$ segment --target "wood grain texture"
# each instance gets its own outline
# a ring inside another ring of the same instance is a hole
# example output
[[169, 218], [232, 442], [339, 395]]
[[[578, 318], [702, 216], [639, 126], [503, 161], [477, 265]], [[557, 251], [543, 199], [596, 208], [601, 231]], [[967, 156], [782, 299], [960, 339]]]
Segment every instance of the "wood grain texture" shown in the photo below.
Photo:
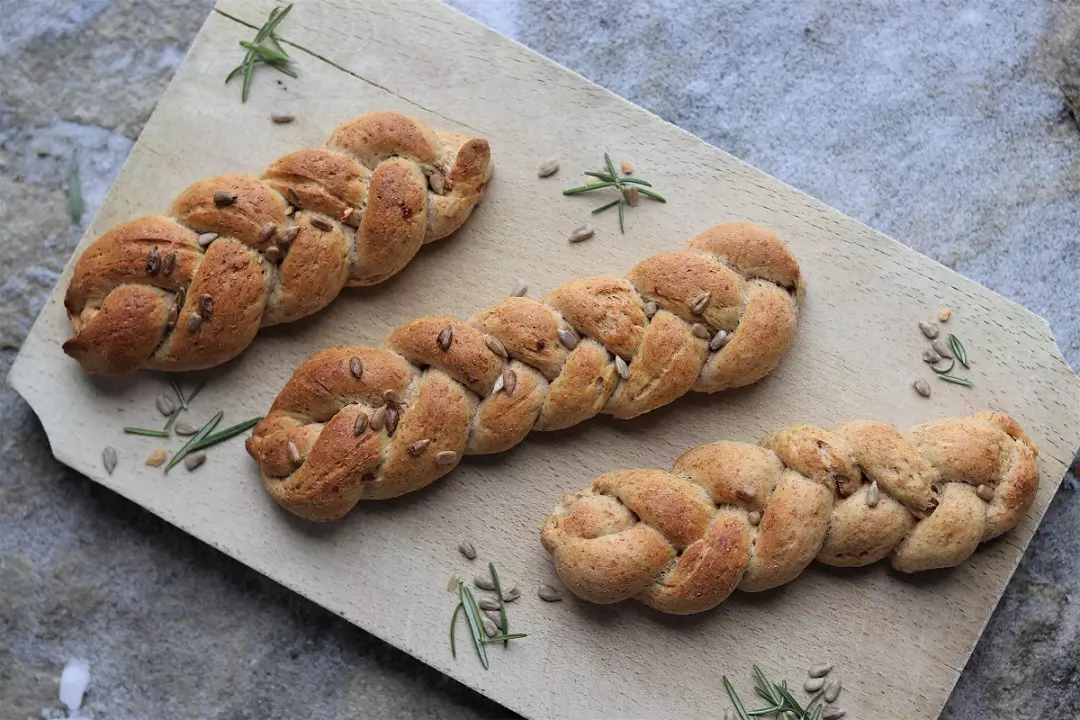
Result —
[[[794, 680], [813, 662], [830, 658], [845, 681], [843, 704], [851, 717], [936, 717], [1080, 443], [1080, 386], [1040, 318], [435, 2], [299, 0], [280, 34], [296, 51], [299, 81], [260, 68], [247, 105], [221, 80], [242, 55], [235, 42], [249, 37], [274, 5], [268, 0], [224, 0], [210, 17], [142, 135], [82, 244], [119, 222], [158, 211], [189, 182], [221, 172], [259, 172], [285, 150], [319, 145], [339, 121], [378, 108], [424, 116], [433, 126], [488, 137], [498, 166], [486, 199], [458, 235], [423, 251], [400, 276], [374, 289], [348, 291], [322, 314], [263, 334], [239, 359], [209, 374], [213, 382], [194, 404], [196, 421], [221, 406], [229, 423], [264, 412], [295, 366], [317, 349], [339, 343], [375, 344], [392, 328], [417, 316], [447, 312], [461, 318], [501, 296], [521, 277], [534, 297], [568, 278], [594, 272], [620, 275], [647, 255], [678, 249], [692, 235], [715, 223], [741, 219], [768, 225], [788, 242], [806, 274], [808, 289], [794, 346], [776, 373], [753, 387], [714, 396], [689, 397], [631, 422], [599, 419], [567, 432], [534, 435], [508, 454], [468, 460], [446, 480], [407, 498], [362, 506], [334, 526], [314, 527], [280, 511], [264, 493], [239, 439], [216, 449], [197, 473], [174, 470], [166, 479], [142, 461], [161, 442], [121, 434], [121, 426], [160, 423], [152, 398], [168, 387], [158, 374], [120, 381], [87, 377], [59, 349], [70, 330], [61, 302], [71, 265], [44, 308], [13, 367], [9, 380], [39, 414], [59, 459], [211, 544], [514, 710], [533, 717], [716, 717], [727, 704], [719, 679], [726, 673], [748, 690], [751, 662]], [[573, 599], [550, 606], [535, 598], [536, 584], [555, 580], [538, 528], [559, 498], [604, 472], [625, 467], [666, 467], [688, 447], [718, 439], [755, 441], [777, 427], [804, 422], [828, 427], [859, 416], [901, 426], [985, 409], [1005, 411], [1018, 419], [1040, 448], [1041, 489], [1033, 508], [1020, 526], [953, 571], [910, 578], [876, 567], [843, 573], [815, 565], [794, 583], [762, 595], [741, 594], [714, 612], [690, 618], [666, 617], [632, 603], [597, 608]], [[484, 671], [469, 651], [452, 660], [445, 632], [456, 597], [444, 590], [451, 572], [471, 577], [489, 558], [524, 595], [511, 609], [512, 628], [531, 635], [507, 649], [492, 647], [492, 670]], [[559, 195], [606, 151], [629, 160], [671, 200], [632, 209], [621, 237], [614, 215], [595, 218], [596, 238], [570, 247], [565, 239], [600, 200]], [[945, 304], [955, 309], [948, 327], [963, 338], [973, 361], [973, 390], [932, 381], [934, 396], [926, 401], [909, 389], [915, 375], [930, 376], [918, 357], [925, 343], [915, 324]], [[102, 446], [117, 447], [121, 463], [110, 477], [100, 464]], [[563, 167], [553, 179], [537, 179], [535, 166], [550, 155]], [[464, 537], [476, 543], [481, 559], [469, 564], [455, 549]], [[269, 123], [271, 109], [292, 112], [298, 119], [288, 126]]]

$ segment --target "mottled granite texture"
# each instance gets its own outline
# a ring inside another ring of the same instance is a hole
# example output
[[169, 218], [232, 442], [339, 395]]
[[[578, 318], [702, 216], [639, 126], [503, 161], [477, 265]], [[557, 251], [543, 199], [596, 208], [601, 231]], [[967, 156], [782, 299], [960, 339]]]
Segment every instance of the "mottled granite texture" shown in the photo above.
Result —
[[[702, 137], [1046, 316], [1074, 368], [1080, 363], [1080, 322], [1073, 311], [1080, 252], [1077, 236], [1080, 133], [1068, 107], [1080, 85], [1080, 8], [1057, 2], [757, 2], [452, 0], [457, 7]], [[54, 703], [63, 661], [77, 655], [91, 660], [93, 678], [87, 706], [96, 718], [219, 717], [225, 718], [498, 717], [505, 711], [62, 467], [52, 459], [45, 436], [27, 406], [6, 386], [0, 398], [0, 718], [37, 717]], [[9, 0], [0, 16], [0, 368], [3, 374], [82, 231], [67, 218], [65, 178], [76, 151], [90, 218], [212, 4], [202, 0]], [[1060, 491], [943, 715], [950, 719], [1037, 718], [1080, 705], [1080, 500], [1068, 489]]]

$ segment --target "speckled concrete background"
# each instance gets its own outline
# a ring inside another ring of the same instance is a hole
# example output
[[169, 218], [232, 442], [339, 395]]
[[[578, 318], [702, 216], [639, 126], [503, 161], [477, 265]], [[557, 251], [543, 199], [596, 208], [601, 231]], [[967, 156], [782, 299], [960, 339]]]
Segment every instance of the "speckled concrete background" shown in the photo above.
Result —
[[[1047, 317], [1071, 365], [1080, 367], [1080, 322], [1073, 311], [1079, 261], [1080, 132], [1068, 106], [1080, 100], [1080, 5], [1058, 2], [756, 2], [452, 0], [457, 7], [580, 73]], [[91, 660], [92, 683], [87, 706], [94, 718], [502, 717], [506, 711], [223, 556], [56, 463], [31, 410], [4, 386], [0, 405], [0, 719], [37, 717], [55, 705], [59, 670], [71, 656]], [[66, 178], [75, 156], [90, 219], [212, 4], [209, 0], [2, 0], [0, 16], [0, 372], [4, 373], [82, 231], [68, 219]], [[1080, 705], [1080, 500], [1067, 487], [1050, 510], [942, 716], [949, 719], [1040, 718]]]

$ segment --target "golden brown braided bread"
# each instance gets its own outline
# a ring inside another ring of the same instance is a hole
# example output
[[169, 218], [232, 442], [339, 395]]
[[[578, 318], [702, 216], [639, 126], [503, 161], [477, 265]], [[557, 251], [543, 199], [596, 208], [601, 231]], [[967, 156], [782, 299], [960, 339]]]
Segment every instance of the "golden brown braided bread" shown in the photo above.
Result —
[[532, 430], [558, 430], [603, 413], [627, 419], [665, 405], [691, 390], [713, 392], [753, 383], [777, 367], [795, 332], [797, 305], [804, 288], [797, 263], [777, 237], [761, 227], [738, 223], [716, 226], [692, 239], [682, 251], [654, 256], [633, 267], [627, 279], [603, 276], [575, 279], [556, 288], [541, 301], [515, 297], [503, 299], [462, 323], [449, 317], [425, 317], [392, 331], [379, 349], [344, 347], [322, 351], [305, 362], [292, 376], [246, 445], [260, 466], [265, 487], [282, 506], [305, 518], [326, 521], [341, 517], [360, 500], [390, 498], [422, 488], [453, 469], [463, 455], [501, 452], [520, 442]]
[[542, 545], [553, 554], [560, 579], [577, 595], [594, 603], [613, 603], [631, 597], [666, 613], [689, 614], [708, 610], [723, 602], [735, 589], [760, 592], [794, 580], [814, 559], [833, 566], [863, 566], [888, 557], [893, 567], [906, 573], [958, 565], [972, 555], [978, 544], [1013, 528], [1033, 503], [1038, 483], [1037, 450], [1013, 418], [1002, 413], [984, 412], [965, 418], [937, 420], [912, 427], [902, 435], [886, 424], [855, 420], [829, 431], [811, 426], [791, 426], [772, 435], [757, 445], [722, 441], [698, 447], [678, 458], [671, 472], [645, 469], [614, 472], [597, 478], [589, 491], [566, 495], [542, 528]]
[[295, 151], [276, 160], [259, 179], [245, 175], [228, 175], [197, 181], [175, 198], [169, 216], [146, 216], [117, 226], [93, 242], [77, 261], [64, 302], [76, 333], [62, 348], [89, 372], [119, 375], [140, 369], [191, 370], [215, 366], [241, 354], [261, 327], [303, 318], [327, 306], [346, 285], [371, 285], [384, 281], [405, 267], [423, 244], [444, 238], [462, 225], [481, 198], [493, 168], [487, 141], [434, 131], [423, 120], [382, 111], [359, 117], [337, 126], [325, 148]]

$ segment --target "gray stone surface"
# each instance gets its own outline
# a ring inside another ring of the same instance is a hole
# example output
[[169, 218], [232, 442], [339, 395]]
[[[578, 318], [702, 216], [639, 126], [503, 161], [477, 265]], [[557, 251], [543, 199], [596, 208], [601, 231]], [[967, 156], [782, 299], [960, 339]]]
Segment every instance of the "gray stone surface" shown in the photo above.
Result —
[[[1080, 252], [1077, 237], [1080, 134], [1065, 102], [1080, 85], [1080, 9], [1052, 2], [874, 3], [865, 0], [767, 3], [452, 0], [457, 7], [702, 137], [1046, 316], [1074, 368], [1080, 363], [1080, 322], [1072, 311]], [[58, 673], [71, 656], [90, 659], [93, 677], [87, 706], [95, 718], [218, 717], [222, 718], [501, 717], [506, 711], [261, 577], [55, 462], [33, 413], [5, 386], [0, 397], [0, 718], [38, 717], [56, 704]], [[5, 0], [0, 3], [0, 313], [0, 372], [4, 373], [82, 230], [67, 217], [65, 179], [75, 157], [87, 206], [84, 223], [95, 210], [212, 3], [208, 0]], [[951, 719], [1044, 717], [1080, 704], [1080, 499], [1060, 491], [942, 716]]]

